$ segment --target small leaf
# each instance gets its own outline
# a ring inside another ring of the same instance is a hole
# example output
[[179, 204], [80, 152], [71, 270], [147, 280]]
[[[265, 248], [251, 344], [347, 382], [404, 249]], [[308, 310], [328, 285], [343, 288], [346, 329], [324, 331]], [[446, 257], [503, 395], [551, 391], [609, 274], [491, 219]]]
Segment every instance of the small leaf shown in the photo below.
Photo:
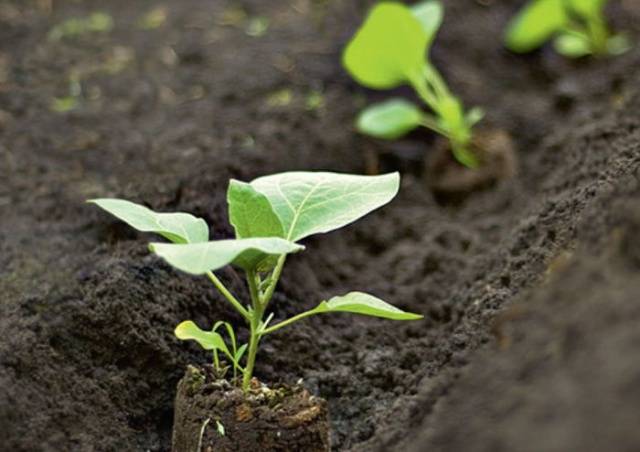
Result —
[[[216, 420], [216, 428], [219, 435], [223, 437], [225, 436], [225, 429], [223, 424], [218, 420]], [[200, 449], [199, 447], [198, 449]]]
[[591, 54], [592, 50], [588, 38], [575, 34], [564, 33], [558, 36], [554, 41], [554, 46], [557, 52], [567, 57], [574, 58], [579, 58]]
[[266, 196], [257, 191], [249, 184], [235, 180], [230, 180], [227, 196], [229, 211], [230, 221], [234, 227], [237, 238], [272, 237], [284, 237], [283, 227], [278, 216], [275, 213]]
[[389, 319], [396, 320], [416, 320], [424, 317], [421, 315], [405, 312], [389, 304], [378, 298], [368, 294], [360, 292], [351, 292], [343, 296], [334, 297], [327, 301], [321, 302], [319, 306], [314, 309], [317, 313], [340, 312], [346, 312]]
[[248, 344], [242, 344], [237, 350], [234, 359], [238, 366], [241, 359], [246, 351], [248, 346]]
[[418, 19], [422, 26], [425, 33], [426, 33], [428, 45], [432, 43], [442, 23], [444, 14], [444, 9], [441, 2], [436, 0], [426, 0], [411, 7], [411, 10], [414, 16]]
[[139, 231], [158, 233], [174, 243], [202, 243], [208, 240], [209, 232], [207, 224], [204, 220], [185, 213], [157, 213], [144, 206], [120, 199], [106, 199], [96, 199], [88, 201], [97, 205]]
[[232, 263], [246, 270], [255, 268], [266, 255], [279, 255], [298, 252], [305, 247], [280, 238], [252, 238], [250, 239], [223, 240], [192, 244], [176, 244], [154, 243], [150, 244], [150, 249], [164, 259], [171, 265], [178, 269], [191, 274], [198, 275], [213, 271]]
[[466, 121], [469, 127], [472, 127], [484, 118], [485, 114], [484, 110], [482, 108], [478, 107], [473, 107], [467, 112], [466, 117]]
[[355, 221], [370, 212], [384, 205], [394, 198], [398, 191], [400, 178], [398, 173], [375, 176], [366, 176], [342, 174], [326, 172], [288, 172], [259, 178], [251, 182], [251, 186], [266, 196], [284, 228], [284, 238], [294, 242], [313, 234], [324, 233], [340, 228]]
[[387, 89], [396, 87], [407, 82], [411, 79], [421, 75], [424, 67], [428, 38], [424, 31], [421, 22], [414, 16], [409, 8], [399, 3], [383, 2], [374, 6], [364, 23], [347, 46], [343, 54], [343, 65], [352, 76], [361, 84], [367, 87], [377, 89]]
[[360, 114], [357, 121], [357, 128], [359, 132], [379, 138], [388, 139], [394, 139], [399, 138], [420, 125], [423, 114], [421, 110], [415, 105], [407, 101], [400, 99], [392, 99], [369, 107]]
[[507, 47], [514, 52], [523, 53], [529, 52], [537, 48], [559, 31], [566, 24], [567, 20], [566, 14], [562, 2], [565, 0], [533, 0], [510, 22], [505, 35], [505, 42]]
[[627, 35], [623, 34], [616, 34], [607, 39], [607, 52], [611, 55], [620, 55], [629, 51], [632, 47], [631, 41]]
[[199, 343], [200, 346], [206, 350], [220, 350], [229, 356], [229, 351], [223, 339], [218, 333], [211, 331], [205, 331], [201, 329], [192, 321], [182, 321], [175, 329], [174, 333], [177, 338], [181, 340], [194, 340]]

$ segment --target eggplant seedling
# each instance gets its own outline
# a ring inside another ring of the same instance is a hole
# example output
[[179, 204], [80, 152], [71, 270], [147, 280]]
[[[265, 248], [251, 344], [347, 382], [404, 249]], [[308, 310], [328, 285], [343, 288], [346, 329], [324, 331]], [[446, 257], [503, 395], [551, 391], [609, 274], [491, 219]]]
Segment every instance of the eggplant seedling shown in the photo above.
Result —
[[631, 46], [627, 35], [611, 33], [604, 17], [604, 10], [607, 0], [533, 0], [510, 22], [505, 35], [505, 44], [511, 50], [518, 53], [526, 53], [534, 50], [541, 46], [549, 39], [553, 39], [554, 47], [558, 53], [571, 58], [577, 58], [589, 55], [617, 55], [626, 52]]
[[[247, 391], [252, 377], [259, 344], [262, 338], [304, 318], [323, 313], [346, 312], [395, 320], [416, 320], [423, 316], [403, 311], [371, 295], [360, 292], [352, 292], [320, 302], [315, 308], [271, 325], [274, 314], [267, 312], [288, 255], [305, 249], [297, 242], [311, 235], [329, 232], [351, 223], [372, 211], [388, 203], [397, 194], [400, 176], [396, 173], [378, 176], [349, 175], [324, 172], [288, 172], [259, 178], [247, 183], [231, 179], [227, 193], [230, 221], [235, 231], [235, 239], [209, 241], [209, 229], [204, 220], [185, 213], [157, 213], [143, 206], [121, 199], [98, 199], [90, 201], [140, 231], [157, 233], [173, 243], [150, 243], [150, 249], [174, 267], [189, 274], [207, 276], [222, 295], [237, 311], [247, 324], [249, 331], [249, 343], [238, 347], [236, 343], [236, 336], [230, 324], [223, 322], [216, 323], [211, 330], [202, 330], [193, 321], [184, 321], [177, 326], [174, 333], [179, 339], [197, 341], [204, 349], [213, 351], [214, 366], [219, 366], [218, 352], [223, 354], [237, 371], [242, 372], [242, 388]], [[213, 272], [231, 264], [245, 271], [251, 302], [244, 304], [230, 292]], [[218, 331], [223, 325], [231, 342], [229, 347]]]
[[459, 162], [469, 167], [477, 167], [480, 161], [471, 148], [472, 128], [484, 116], [481, 109], [473, 108], [466, 112], [460, 100], [452, 94], [445, 82], [430, 60], [428, 52], [443, 19], [443, 6], [439, 1], [429, 0], [412, 7], [393, 2], [383, 2], [374, 6], [363, 24], [348, 44], [343, 54], [343, 65], [353, 78], [363, 86], [374, 89], [390, 89], [409, 84], [432, 113], [425, 112], [416, 105], [406, 100], [398, 98], [370, 106], [359, 115], [356, 125], [359, 132], [382, 139], [397, 139], [421, 125], [449, 139], [453, 154]]

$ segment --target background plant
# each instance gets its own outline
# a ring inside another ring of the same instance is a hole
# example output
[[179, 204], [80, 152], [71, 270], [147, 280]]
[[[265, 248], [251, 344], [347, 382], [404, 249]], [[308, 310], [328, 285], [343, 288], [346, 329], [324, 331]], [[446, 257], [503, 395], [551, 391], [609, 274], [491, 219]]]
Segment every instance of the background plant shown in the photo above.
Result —
[[[173, 243], [151, 243], [150, 249], [176, 268], [190, 274], [207, 276], [218, 290], [243, 318], [249, 328], [249, 343], [237, 347], [236, 335], [231, 325], [225, 322], [216, 322], [210, 330], [203, 330], [191, 321], [181, 322], [174, 332], [179, 339], [197, 341], [204, 349], [213, 351], [214, 366], [219, 367], [219, 353], [223, 354], [232, 365], [234, 372], [242, 372], [242, 387], [247, 391], [253, 374], [259, 343], [263, 337], [297, 321], [316, 314], [332, 312], [347, 312], [396, 320], [415, 320], [423, 316], [405, 312], [371, 295], [360, 292], [352, 292], [320, 302], [315, 308], [271, 325], [273, 314], [265, 316], [284, 267], [287, 255], [305, 249], [297, 242], [313, 234], [324, 233], [340, 228], [389, 202], [397, 194], [400, 176], [396, 173], [379, 176], [362, 176], [320, 172], [289, 172], [259, 178], [249, 183], [231, 180], [227, 194], [230, 221], [235, 229], [236, 239], [209, 241], [209, 230], [205, 221], [186, 213], [157, 213], [143, 206], [121, 199], [98, 199], [91, 201], [140, 231], [157, 233]], [[229, 263], [245, 271], [251, 302], [244, 306], [213, 273]], [[228, 337], [230, 347], [218, 331], [224, 330]], [[240, 364], [246, 354], [245, 365]]]
[[568, 57], [576, 58], [588, 55], [615, 55], [623, 53], [630, 48], [630, 42], [624, 34], [612, 34], [607, 25], [604, 15], [604, 9], [608, 0], [533, 0], [510, 22], [505, 35], [505, 41], [508, 48], [514, 52], [525, 53], [536, 49], [552, 38], [554, 46], [559, 53]]
[[365, 87], [376, 89], [391, 89], [405, 84], [411, 85], [422, 101], [428, 106], [432, 113], [425, 112], [411, 102], [397, 98], [368, 107], [357, 118], [357, 128], [362, 133], [384, 139], [396, 139], [421, 125], [448, 138], [455, 158], [461, 163], [469, 167], [476, 167], [480, 162], [471, 149], [472, 127], [484, 116], [480, 108], [473, 108], [466, 113], [460, 100], [452, 94], [441, 76], [429, 59], [429, 49], [443, 20], [443, 7], [439, 1], [429, 0], [411, 8], [396, 2], [382, 2], [373, 7], [366, 20], [346, 47], [343, 56], [343, 65], [353, 78]]

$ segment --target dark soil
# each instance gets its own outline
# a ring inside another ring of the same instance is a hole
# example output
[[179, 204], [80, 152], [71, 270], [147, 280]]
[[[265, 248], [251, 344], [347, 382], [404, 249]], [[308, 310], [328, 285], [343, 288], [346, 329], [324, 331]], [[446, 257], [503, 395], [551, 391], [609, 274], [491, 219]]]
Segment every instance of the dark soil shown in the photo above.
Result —
[[[506, 130], [517, 144], [519, 165], [517, 177], [471, 195], [460, 206], [438, 203], [415, 167], [434, 140], [429, 133], [391, 144], [362, 139], [348, 125], [365, 102], [387, 97], [360, 89], [339, 67], [339, 53], [371, 1], [124, 1], [2, 0], [0, 8], [0, 451], [167, 451], [170, 445], [175, 387], [188, 363], [205, 364], [209, 355], [172, 337], [175, 324], [189, 318], [204, 326], [218, 319], [240, 320], [204, 280], [180, 274], [147, 253], [147, 239], [83, 202], [90, 197], [118, 196], [145, 203], [157, 210], [184, 210], [205, 218], [218, 238], [230, 236], [224, 194], [229, 177], [248, 179], [281, 170], [321, 169], [362, 173], [370, 169], [370, 155], [382, 155], [380, 170], [405, 169], [401, 193], [393, 203], [345, 230], [307, 240], [307, 251], [291, 259], [273, 305], [276, 320], [311, 307], [326, 296], [363, 289], [406, 309], [425, 314], [425, 320], [403, 324], [338, 315], [313, 318], [265, 340], [256, 368], [261, 381], [294, 383], [302, 377], [308, 390], [328, 400], [334, 450], [553, 451], [639, 450], [640, 402], [640, 250], [637, 239], [640, 226], [640, 46], [620, 58], [567, 62], [547, 49], [528, 56], [511, 55], [501, 47], [499, 32], [523, 0], [446, 0], [447, 17], [432, 54], [435, 61], [467, 105], [481, 105], [488, 111], [485, 126]], [[46, 37], [56, 23], [99, 10], [110, 12], [116, 24], [112, 31], [52, 41]], [[610, 14], [619, 28], [640, 36], [640, 6], [632, 0], [612, 2]], [[153, 30], [138, 27], [140, 18], [159, 6], [166, 12], [166, 22]], [[228, 268], [219, 275], [240, 296], [247, 295], [238, 273]], [[259, 17], [270, 19], [266, 34], [259, 34]]]
[[178, 383], [174, 414], [174, 425], [172, 437], [172, 452], [212, 452], [259, 451], [280, 452], [295, 451], [326, 452], [330, 450], [329, 419], [326, 400], [311, 395], [304, 387], [284, 385], [269, 387], [254, 379], [247, 393], [226, 381], [216, 377], [211, 366], [199, 369], [189, 365], [184, 377]]

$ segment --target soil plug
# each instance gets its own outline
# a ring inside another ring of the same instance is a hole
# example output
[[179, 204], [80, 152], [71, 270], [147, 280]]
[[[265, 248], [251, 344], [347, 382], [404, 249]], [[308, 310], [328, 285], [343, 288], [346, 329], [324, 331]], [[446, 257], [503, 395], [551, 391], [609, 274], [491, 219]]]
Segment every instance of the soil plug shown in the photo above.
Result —
[[608, 27], [604, 14], [604, 8], [608, 0], [532, 0], [510, 23], [505, 34], [505, 44], [511, 50], [518, 53], [525, 53], [535, 50], [552, 38], [556, 52], [570, 58], [576, 58], [592, 55], [600, 56], [605, 55], [618, 55], [627, 51], [632, 47], [629, 38], [625, 35], [612, 33]]
[[[288, 172], [259, 178], [249, 183], [231, 179], [227, 193], [230, 221], [235, 231], [235, 239], [209, 241], [209, 230], [205, 220], [186, 213], [157, 213], [143, 206], [121, 199], [98, 199], [91, 201], [138, 230], [158, 233], [172, 243], [151, 243], [150, 249], [174, 267], [189, 274], [206, 276], [244, 320], [248, 329], [249, 344], [238, 345], [232, 325], [225, 322], [217, 322], [209, 329], [202, 329], [190, 320], [185, 321], [176, 326], [175, 335], [181, 340], [193, 340], [212, 353], [212, 365], [202, 369], [190, 368], [178, 387], [173, 446], [175, 452], [191, 452], [201, 444], [201, 450], [328, 450], [328, 416], [325, 402], [310, 395], [301, 387], [268, 388], [256, 380], [253, 375], [260, 342], [266, 336], [307, 317], [325, 313], [344, 312], [396, 320], [417, 320], [423, 316], [403, 311], [367, 293], [352, 292], [320, 302], [315, 308], [273, 323], [274, 313], [267, 313], [288, 255], [304, 250], [299, 241], [311, 235], [329, 232], [347, 225], [391, 201], [398, 192], [400, 179], [398, 173], [376, 176], [349, 175], [325, 172]], [[250, 295], [249, 303], [244, 304], [229, 291], [214, 272], [228, 265], [234, 265], [245, 272]], [[226, 369], [222, 361], [228, 363], [234, 374], [228, 381], [223, 379]]]
[[[453, 94], [442, 77], [429, 58], [429, 51], [443, 19], [444, 9], [439, 1], [429, 0], [410, 7], [396, 2], [382, 2], [373, 7], [365, 21], [348, 44], [343, 54], [343, 65], [353, 78], [365, 87], [378, 90], [394, 89], [403, 85], [410, 85], [430, 111], [426, 112], [413, 102], [400, 98], [395, 98], [370, 106], [360, 113], [355, 125], [359, 132], [379, 139], [395, 140], [421, 126], [435, 132], [446, 139], [446, 152], [453, 156], [451, 170], [445, 169], [450, 173], [463, 172], [459, 178], [447, 176], [445, 182], [441, 181], [443, 161], [450, 162], [439, 155], [431, 156], [438, 164], [427, 163], [427, 179], [433, 188], [443, 187], [444, 191], [469, 192], [503, 176], [510, 177], [516, 168], [506, 170], [490, 168], [502, 161], [514, 161], [512, 143], [506, 148], [486, 149], [482, 146], [490, 141], [476, 139], [473, 128], [485, 115], [477, 106], [466, 111], [460, 99]], [[483, 169], [470, 178], [464, 168], [475, 170]], [[503, 157], [505, 149], [509, 156]]]

